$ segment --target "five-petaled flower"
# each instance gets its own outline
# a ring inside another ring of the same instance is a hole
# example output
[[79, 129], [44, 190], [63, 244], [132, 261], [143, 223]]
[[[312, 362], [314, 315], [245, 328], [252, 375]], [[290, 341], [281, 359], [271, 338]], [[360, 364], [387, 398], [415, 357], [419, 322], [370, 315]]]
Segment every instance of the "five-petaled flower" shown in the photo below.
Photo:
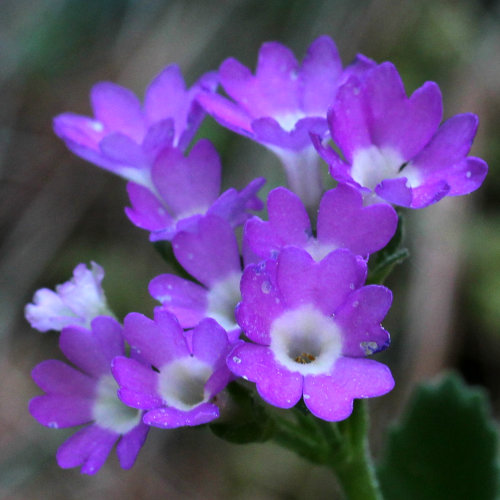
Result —
[[117, 397], [118, 386], [111, 373], [111, 363], [114, 358], [125, 353], [125, 348], [121, 325], [110, 317], [100, 316], [93, 320], [90, 330], [77, 326], [67, 327], [62, 330], [59, 343], [61, 350], [67, 358], [76, 368], [57, 360], [47, 360], [34, 367], [32, 374], [34, 380], [46, 393], [31, 400], [29, 409], [34, 418], [42, 424], [52, 428], [64, 428], [89, 424], [78, 431], [59, 447], [57, 454], [58, 464], [63, 468], [81, 467], [81, 473], [94, 474], [101, 468], [114, 445], [118, 442], [116, 450], [122, 468], [132, 467], [147, 435], [149, 427], [141, 422], [142, 412], [124, 405]]
[[390, 391], [395, 383], [386, 365], [364, 358], [370, 354], [385, 349], [389, 343], [389, 333], [379, 325], [390, 307], [392, 295], [386, 287], [374, 285], [363, 286], [366, 275], [366, 264], [346, 249], [334, 250], [318, 263], [303, 249], [286, 247], [276, 259], [249, 266], [245, 271], [241, 282], [242, 300], [237, 310], [237, 319], [245, 334], [254, 343], [242, 343], [236, 346], [228, 358], [228, 365], [235, 374], [256, 383], [259, 394], [270, 404], [283, 408], [291, 408], [303, 397], [305, 404], [313, 414], [324, 420], [335, 421], [347, 418], [352, 411], [353, 399], [380, 396]]

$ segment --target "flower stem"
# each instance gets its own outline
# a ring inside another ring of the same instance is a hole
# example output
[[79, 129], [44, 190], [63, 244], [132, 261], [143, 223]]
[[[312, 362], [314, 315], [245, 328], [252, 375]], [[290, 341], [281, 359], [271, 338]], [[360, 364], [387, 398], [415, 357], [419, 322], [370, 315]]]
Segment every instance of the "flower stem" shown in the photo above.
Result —
[[382, 496], [375, 473], [368, 446], [367, 432], [368, 428], [368, 418], [365, 401], [356, 399], [353, 412], [349, 419], [338, 423], [325, 422], [314, 417], [310, 414], [305, 415], [302, 409], [295, 407], [296, 422], [280, 417], [274, 416], [275, 428], [274, 440], [280, 445], [291, 450], [314, 463], [326, 465], [335, 473], [348, 500], [382, 500]]
[[369, 450], [367, 434], [368, 426], [368, 416], [366, 408], [366, 402], [362, 400], [355, 400], [354, 410], [350, 418], [338, 424], [344, 439], [345, 453], [332, 455], [329, 465], [334, 470], [348, 500], [382, 500], [382, 496]]

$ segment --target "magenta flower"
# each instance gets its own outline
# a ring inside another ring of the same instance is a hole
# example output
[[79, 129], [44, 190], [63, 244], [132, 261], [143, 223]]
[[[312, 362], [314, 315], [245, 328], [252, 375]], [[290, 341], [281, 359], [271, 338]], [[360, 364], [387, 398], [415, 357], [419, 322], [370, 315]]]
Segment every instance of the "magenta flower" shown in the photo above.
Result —
[[327, 421], [339, 421], [351, 415], [354, 398], [367, 398], [385, 394], [393, 388], [394, 382], [388, 367], [364, 356], [386, 348], [389, 343], [389, 333], [379, 325], [390, 307], [392, 296], [386, 287], [375, 285], [363, 286], [366, 275], [366, 264], [346, 249], [336, 249], [318, 263], [303, 249], [289, 247], [282, 250], [277, 260], [269, 260], [260, 265], [252, 265], [246, 268], [241, 283], [242, 301], [237, 309], [237, 319], [245, 334], [253, 343], [239, 343], [227, 358], [228, 365], [233, 373], [256, 383], [258, 392], [265, 401], [277, 407], [291, 408], [303, 397], [305, 404], [314, 415]]
[[326, 111], [333, 101], [339, 86], [352, 74], [362, 73], [375, 63], [359, 55], [354, 64], [344, 70], [335, 44], [328, 36], [321, 36], [311, 44], [301, 66], [291, 50], [277, 42], [268, 42], [261, 46], [255, 75], [235, 59], [230, 58], [223, 62], [219, 69], [220, 84], [232, 100], [218, 94], [205, 92], [200, 93], [198, 100], [209, 114], [224, 126], [240, 134], [247, 136], [269, 148], [280, 158], [286, 171], [290, 188], [300, 196], [308, 207], [315, 207], [322, 190], [319, 166], [309, 136], [312, 131], [322, 137], [327, 131]]
[[73, 270], [73, 278], [67, 282], [56, 286], [56, 291], [44, 288], [37, 291], [34, 296], [33, 303], [28, 304], [25, 309], [25, 317], [32, 327], [42, 332], [53, 330], [61, 331], [65, 326], [76, 325], [89, 327], [92, 320], [97, 316], [102, 315], [113, 316], [108, 306], [101, 284], [104, 277], [104, 271], [101, 266], [92, 261], [90, 270], [84, 264], [80, 264]]
[[261, 210], [262, 202], [255, 196], [265, 182], [263, 178], [256, 179], [240, 192], [233, 188], [229, 189], [219, 196], [221, 183], [221, 166], [219, 156], [210, 141], [203, 139], [196, 143], [187, 157], [177, 148], [165, 148], [158, 157], [151, 170], [152, 190], [134, 183], [128, 183], [128, 192], [133, 207], [125, 209], [127, 216], [138, 227], [151, 231], [150, 241], [171, 240], [177, 232], [192, 228], [200, 217], [206, 214], [213, 214], [225, 219], [234, 227], [242, 224], [249, 217], [248, 210]]
[[365, 193], [395, 204], [413, 208], [421, 208], [436, 202], [445, 196], [455, 196], [470, 193], [480, 186], [487, 172], [487, 164], [481, 159], [467, 156], [477, 129], [478, 121], [476, 116], [469, 113], [457, 115], [440, 124], [442, 117], [442, 100], [439, 88], [434, 82], [427, 82], [408, 98], [398, 72], [391, 63], [386, 62], [366, 72], [362, 81], [354, 76], [340, 89], [328, 117], [332, 138], [344, 156], [344, 161], [334, 150], [322, 147], [320, 138], [317, 134], [314, 141], [319, 152], [329, 164], [331, 175], [339, 181], [352, 183]]
[[235, 320], [235, 307], [241, 299], [240, 284], [242, 273], [238, 244], [231, 226], [224, 220], [218, 217], [208, 215], [198, 221], [196, 231], [179, 233], [172, 241], [174, 253], [178, 261], [186, 271], [202, 284], [198, 284], [171, 274], [159, 275], [150, 282], [149, 289], [152, 296], [161, 302], [163, 308], [176, 315], [182, 327], [190, 329], [206, 317], [216, 320], [227, 332], [232, 341], [237, 339], [241, 330]]
[[65, 355], [77, 368], [57, 360], [48, 360], [37, 365], [32, 372], [33, 380], [46, 393], [31, 400], [29, 408], [32, 415], [38, 422], [52, 428], [63, 428], [89, 424], [75, 433], [58, 449], [57, 460], [60, 467], [67, 468], [81, 466], [81, 473], [94, 474], [101, 468], [114, 445], [118, 442], [116, 450], [121, 466], [126, 469], [131, 468], [147, 436], [148, 427], [141, 422], [141, 412], [126, 406], [117, 398], [118, 387], [111, 373], [110, 366], [113, 358], [124, 354], [124, 345], [121, 326], [112, 318], [101, 316], [92, 321], [91, 331], [77, 326], [64, 328], [60, 336], [60, 348]]
[[380, 204], [363, 207], [362, 195], [354, 188], [340, 183], [336, 188], [328, 191], [323, 196], [319, 206], [316, 237], [314, 237], [307, 212], [300, 199], [293, 193], [282, 187], [278, 187], [270, 192], [268, 198], [268, 211], [269, 221], [265, 222], [255, 216], [245, 224], [244, 238], [250, 248], [262, 259], [275, 258], [285, 246], [293, 246], [305, 249], [317, 262], [336, 248], [347, 248], [356, 254], [365, 256], [383, 248], [393, 236], [397, 227], [398, 219], [396, 212], [388, 204]]
[[139, 313], [131, 313], [125, 317], [124, 335], [134, 351], [145, 361], [149, 362], [152, 367], [146, 367], [134, 359], [118, 357], [113, 361], [113, 373], [120, 387], [119, 396], [124, 403], [133, 407], [146, 410], [143, 420], [146, 424], [163, 428], [173, 428], [183, 426], [196, 426], [216, 419], [219, 415], [219, 409], [214, 403], [214, 397], [225, 387], [232, 377], [224, 361], [231, 347], [223, 328], [211, 319], [205, 319], [186, 337], [176, 318], [168, 312], [156, 310], [154, 322]]
[[169, 65], [151, 83], [146, 92], [143, 106], [130, 90], [109, 82], [102, 82], [95, 85], [91, 92], [91, 104], [95, 117], [91, 118], [71, 113], [63, 113], [54, 119], [54, 129], [57, 135], [64, 140], [68, 148], [77, 155], [124, 178], [146, 186], [150, 187], [149, 169], [159, 151], [170, 144], [185, 150], [200, 125], [204, 112], [195, 99], [201, 89], [210, 92], [216, 91], [217, 77], [215, 73], [206, 74], [188, 90], [177, 65]]

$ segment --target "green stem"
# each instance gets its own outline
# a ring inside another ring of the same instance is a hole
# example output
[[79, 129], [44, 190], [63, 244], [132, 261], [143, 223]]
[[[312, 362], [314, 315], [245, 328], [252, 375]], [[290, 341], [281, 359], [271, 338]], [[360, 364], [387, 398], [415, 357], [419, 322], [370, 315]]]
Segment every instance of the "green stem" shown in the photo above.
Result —
[[332, 455], [329, 465], [335, 472], [347, 498], [351, 500], [383, 500], [382, 496], [369, 450], [367, 434], [368, 426], [368, 418], [365, 400], [356, 400], [353, 412], [350, 418], [338, 425], [344, 438], [345, 452]]
[[368, 425], [368, 419], [365, 400], [355, 400], [353, 412], [349, 419], [338, 423], [329, 423], [316, 418], [310, 414], [305, 414], [302, 408], [296, 407], [294, 411], [297, 423], [277, 415], [273, 417], [275, 427], [274, 440], [280, 445], [315, 463], [326, 465], [335, 473], [348, 500], [383, 500], [369, 451], [367, 435]]

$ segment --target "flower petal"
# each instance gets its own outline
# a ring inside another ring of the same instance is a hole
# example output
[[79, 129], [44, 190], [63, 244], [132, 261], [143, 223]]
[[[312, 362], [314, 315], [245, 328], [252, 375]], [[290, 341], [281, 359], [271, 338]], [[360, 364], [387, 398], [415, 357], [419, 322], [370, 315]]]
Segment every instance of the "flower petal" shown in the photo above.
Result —
[[183, 411], [170, 407], [166, 407], [153, 410], [146, 413], [143, 419], [145, 424], [162, 428], [174, 428], [186, 426], [195, 426], [210, 422], [219, 417], [219, 409], [215, 405], [208, 403], [202, 403], [195, 408], [189, 411]]
[[265, 401], [275, 406], [282, 408], [291, 408], [298, 402], [302, 394], [302, 383], [303, 377], [299, 373], [290, 371], [275, 362], [273, 353], [269, 348], [246, 343], [241, 343], [231, 352], [227, 359], [228, 367], [234, 374], [256, 383], [258, 392]]
[[149, 292], [156, 300], [160, 301], [165, 309], [176, 315], [182, 327], [187, 328], [193, 327], [198, 324], [205, 315], [207, 307], [207, 290], [199, 285], [175, 275], [167, 274], [156, 276], [149, 284]]
[[95, 474], [102, 466], [106, 460], [119, 435], [111, 431], [101, 428], [96, 425], [92, 425], [77, 432], [62, 444], [59, 448], [56, 456], [59, 466], [64, 469], [76, 467], [81, 465], [81, 472], [87, 474]]
[[116, 451], [120, 464], [123, 469], [130, 469], [134, 464], [138, 454], [146, 439], [149, 430], [148, 426], [141, 422], [135, 427], [121, 438], [117, 445]]
[[306, 376], [304, 380], [304, 401], [309, 410], [317, 417], [329, 421], [339, 421], [348, 418], [352, 412], [354, 398], [366, 398], [380, 396], [390, 391], [394, 386], [394, 381], [388, 367], [382, 364], [372, 360], [356, 358], [339, 358], [336, 363], [330, 375]]

